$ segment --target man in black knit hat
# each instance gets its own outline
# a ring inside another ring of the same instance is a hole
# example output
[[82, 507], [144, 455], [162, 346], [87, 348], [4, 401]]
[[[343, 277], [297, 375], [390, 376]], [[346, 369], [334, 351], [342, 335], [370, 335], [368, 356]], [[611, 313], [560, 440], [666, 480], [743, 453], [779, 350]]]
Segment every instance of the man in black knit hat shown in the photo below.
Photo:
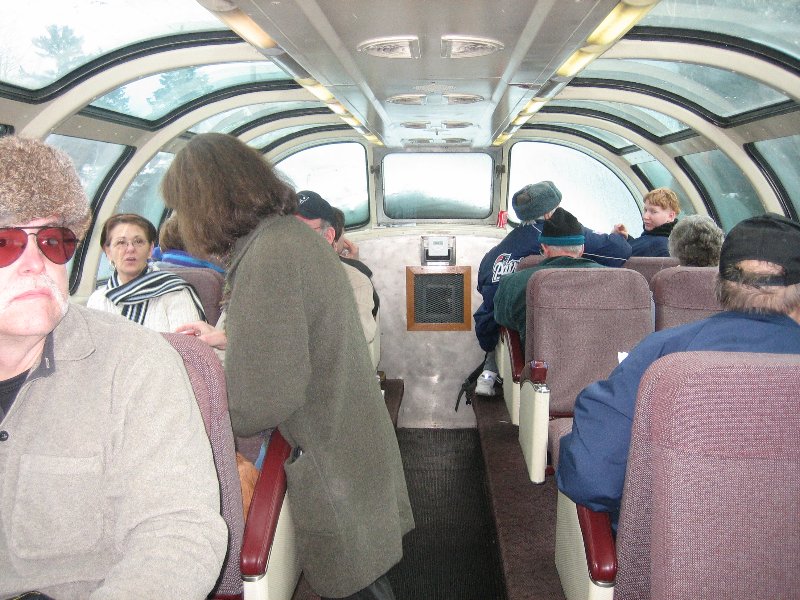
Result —
[[526, 327], [526, 293], [527, 283], [532, 275], [542, 269], [555, 268], [594, 268], [603, 266], [593, 261], [582, 257], [584, 250], [585, 237], [583, 227], [574, 215], [561, 208], [557, 208], [548, 220], [544, 222], [539, 240], [545, 259], [537, 266], [522, 270], [502, 278], [494, 298], [494, 317], [496, 322], [510, 329], [518, 331], [524, 346]]

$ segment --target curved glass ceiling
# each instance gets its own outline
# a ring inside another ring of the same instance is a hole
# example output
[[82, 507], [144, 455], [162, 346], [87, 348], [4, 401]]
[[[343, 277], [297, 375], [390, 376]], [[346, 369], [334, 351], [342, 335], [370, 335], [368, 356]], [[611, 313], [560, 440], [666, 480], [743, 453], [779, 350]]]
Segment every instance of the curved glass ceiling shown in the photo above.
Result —
[[614, 148], [618, 151], [631, 146], [636, 146], [631, 142], [623, 137], [597, 127], [587, 126], [568, 123], [547, 122], [547, 125], [551, 125], [584, 133], [585, 135], [599, 140]]
[[179, 106], [217, 90], [241, 84], [289, 79], [286, 73], [274, 64], [268, 61], [219, 64], [185, 68], [160, 73], [131, 82], [97, 99], [90, 105], [148, 120], [154, 120], [164, 116]]
[[247, 144], [258, 149], [261, 149], [271, 144], [281, 138], [295, 133], [314, 128], [320, 126], [317, 124], [311, 124], [307, 125], [299, 125], [290, 127], [286, 127], [274, 130], [250, 140]]
[[102, 55], [131, 44], [171, 34], [228, 29], [219, 20], [193, 0], [95, 0], [89, 3], [84, 0], [25, 0], [24, 5], [4, 10], [0, 30], [0, 80], [30, 90], [40, 89], [56, 81], [71, 71]]
[[293, 102], [277, 102], [256, 104], [229, 110], [202, 121], [189, 130], [194, 133], [204, 133], [211, 132], [228, 133], [247, 123], [282, 112], [324, 107], [323, 102], [313, 101], [295, 101]]
[[796, 0], [661, 0], [638, 25], [643, 26], [666, 27], [700, 30], [731, 35], [755, 42], [783, 52], [796, 59], [800, 58], [800, 6]]
[[553, 107], [576, 108], [596, 111], [608, 114], [616, 120], [622, 120], [637, 126], [658, 138], [688, 130], [688, 126], [682, 122], [660, 112], [632, 105], [614, 102], [607, 102], [583, 100], [570, 100], [566, 101], [555, 100], [548, 102], [541, 112], [548, 112], [548, 108]]
[[772, 88], [740, 74], [710, 66], [672, 61], [628, 59], [601, 59], [593, 61], [579, 77], [615, 80], [650, 86], [657, 89], [666, 89], [720, 117], [729, 117], [789, 100], [787, 96]]

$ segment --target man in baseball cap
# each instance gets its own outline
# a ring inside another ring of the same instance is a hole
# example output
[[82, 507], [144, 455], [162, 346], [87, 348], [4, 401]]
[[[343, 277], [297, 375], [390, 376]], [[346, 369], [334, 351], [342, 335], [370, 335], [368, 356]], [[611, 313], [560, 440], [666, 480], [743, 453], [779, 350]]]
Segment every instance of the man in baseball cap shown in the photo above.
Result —
[[778, 215], [767, 214], [742, 221], [729, 232], [722, 247], [716, 293], [724, 311], [706, 319], [656, 332], [645, 338], [611, 374], [608, 380], [591, 384], [578, 395], [575, 406], [573, 431], [561, 440], [557, 482], [560, 489], [573, 500], [594, 510], [611, 513], [612, 523], [616, 526], [624, 482], [631, 428], [639, 383], [646, 369], [661, 356], [680, 351], [710, 351], [800, 354], [800, 224]]

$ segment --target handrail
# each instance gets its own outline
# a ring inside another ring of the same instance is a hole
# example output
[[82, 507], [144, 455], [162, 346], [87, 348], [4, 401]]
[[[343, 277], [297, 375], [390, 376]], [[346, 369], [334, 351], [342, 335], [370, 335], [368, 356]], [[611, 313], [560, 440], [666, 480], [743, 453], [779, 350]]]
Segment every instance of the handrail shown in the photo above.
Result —
[[242, 578], [259, 578], [265, 574], [266, 568], [286, 490], [286, 478], [284, 464], [293, 449], [276, 428], [270, 438], [261, 472], [255, 487], [245, 527], [240, 560]]
[[583, 538], [589, 575], [593, 582], [601, 586], [613, 586], [616, 578], [617, 568], [616, 546], [612, 531], [610, 516], [609, 512], [600, 512], [594, 511], [582, 505], [576, 505], [579, 524]]
[[524, 349], [521, 343], [521, 339], [517, 331], [500, 326], [500, 334], [503, 338], [508, 349], [510, 359], [512, 380], [516, 383], [520, 383], [520, 379], [525, 363]]

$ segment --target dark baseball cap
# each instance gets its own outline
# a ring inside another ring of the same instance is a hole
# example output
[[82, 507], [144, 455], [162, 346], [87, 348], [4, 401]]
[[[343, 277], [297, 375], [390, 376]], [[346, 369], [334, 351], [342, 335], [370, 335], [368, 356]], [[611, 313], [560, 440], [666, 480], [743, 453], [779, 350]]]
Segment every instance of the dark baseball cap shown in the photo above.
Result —
[[735, 268], [740, 261], [749, 260], [765, 261], [781, 266], [785, 271], [785, 276], [768, 276], [760, 283], [764, 285], [785, 286], [800, 283], [800, 224], [777, 214], [768, 213], [741, 221], [727, 235], [723, 243], [720, 257], [719, 268], [720, 277], [733, 281], [738, 281], [738, 274]]
[[304, 190], [297, 193], [298, 203], [298, 214], [304, 218], [312, 220], [315, 219], [322, 219], [332, 225], [335, 219], [334, 213], [330, 204], [317, 193], [312, 191]]

